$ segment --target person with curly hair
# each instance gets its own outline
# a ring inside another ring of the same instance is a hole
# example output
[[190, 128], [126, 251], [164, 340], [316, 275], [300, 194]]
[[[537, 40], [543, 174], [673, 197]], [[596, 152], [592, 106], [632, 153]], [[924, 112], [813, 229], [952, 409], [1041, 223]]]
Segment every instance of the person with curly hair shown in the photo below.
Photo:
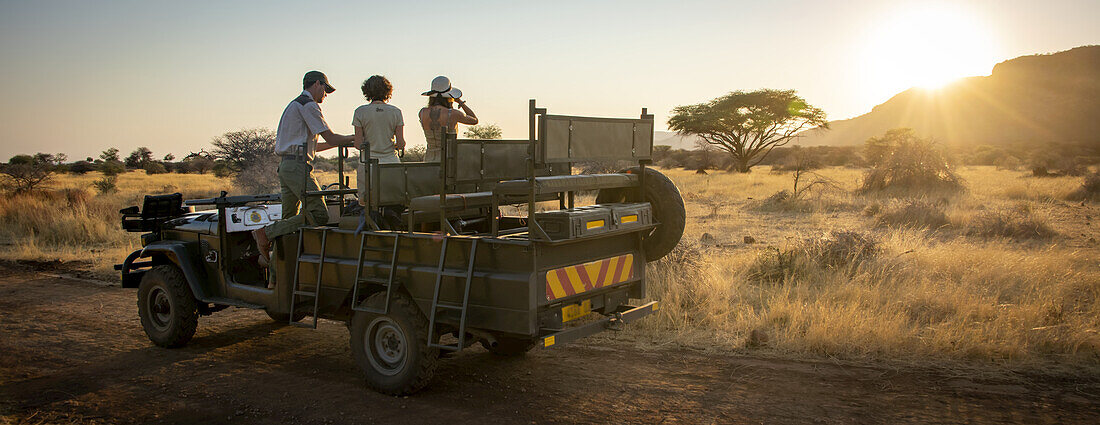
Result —
[[[385, 76], [373, 75], [363, 82], [361, 89], [364, 96], [369, 103], [358, 107], [354, 112], [352, 122], [354, 129], [354, 146], [361, 150], [365, 148], [364, 143], [369, 147], [371, 159], [377, 159], [381, 164], [400, 163], [401, 159], [396, 154], [396, 150], [404, 150], [406, 143], [403, 133], [403, 118], [399, 108], [386, 103], [392, 96], [393, 86]], [[358, 196], [362, 204], [366, 202], [366, 172], [364, 164], [359, 164], [357, 175]]]
[[374, 75], [363, 82], [361, 89], [364, 96], [370, 103], [358, 107], [354, 112], [352, 122], [355, 130], [354, 141], [356, 148], [363, 149], [364, 142], [369, 144], [371, 158], [378, 159], [380, 163], [400, 163], [401, 161], [396, 154], [396, 150], [404, 150], [406, 143], [403, 133], [403, 122], [402, 113], [398, 107], [385, 103], [392, 97], [393, 87], [389, 80], [383, 76]]

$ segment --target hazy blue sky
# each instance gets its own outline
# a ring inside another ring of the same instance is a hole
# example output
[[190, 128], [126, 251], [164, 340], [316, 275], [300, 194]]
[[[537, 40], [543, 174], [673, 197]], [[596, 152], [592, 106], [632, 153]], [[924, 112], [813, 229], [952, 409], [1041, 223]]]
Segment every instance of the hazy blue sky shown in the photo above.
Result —
[[170, 151], [178, 156], [209, 146], [210, 139], [232, 129], [275, 126], [284, 106], [299, 93], [302, 74], [312, 68], [326, 72], [338, 90], [321, 105], [335, 132], [349, 134], [352, 110], [363, 102], [358, 85], [371, 74], [384, 74], [396, 85], [392, 103], [403, 109], [410, 142], [423, 143], [415, 118], [430, 80], [439, 74], [451, 77], [484, 122], [502, 125], [506, 137], [526, 137], [526, 99], [535, 98], [553, 113], [632, 117], [648, 106], [662, 126], [673, 106], [704, 101], [735, 89], [792, 88], [836, 119], [858, 116], [903, 89], [956, 76], [988, 74], [994, 63], [1020, 55], [1053, 52], [1100, 42], [1100, 1], [958, 1], [954, 2], [824, 1], [716, 2], [678, 1], [577, 1], [317, 2], [235, 1], [205, 2], [0, 0], [0, 74], [10, 98], [0, 106], [0, 160], [19, 152], [66, 152], [72, 159], [95, 155], [113, 145], [125, 152], [148, 145], [158, 156]]

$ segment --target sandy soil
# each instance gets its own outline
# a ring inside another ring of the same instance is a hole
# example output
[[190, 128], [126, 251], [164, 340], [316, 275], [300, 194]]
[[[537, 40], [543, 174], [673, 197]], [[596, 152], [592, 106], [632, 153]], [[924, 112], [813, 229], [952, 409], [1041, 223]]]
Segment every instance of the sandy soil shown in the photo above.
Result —
[[702, 353], [680, 348], [643, 349], [635, 342], [612, 338], [535, 351], [522, 358], [502, 359], [475, 347], [444, 360], [431, 387], [413, 397], [395, 398], [374, 393], [364, 386], [349, 353], [347, 329], [340, 323], [325, 322], [317, 331], [272, 323], [263, 312], [233, 308], [201, 319], [198, 333], [187, 348], [171, 350], [154, 347], [145, 337], [136, 316], [135, 291], [96, 283], [0, 267], [0, 423], [292, 423], [315, 424], [358, 423], [655, 423], [862, 423], [933, 422], [1094, 423], [1100, 415], [1100, 385], [1094, 379], [986, 378], [921, 369], [901, 369]]

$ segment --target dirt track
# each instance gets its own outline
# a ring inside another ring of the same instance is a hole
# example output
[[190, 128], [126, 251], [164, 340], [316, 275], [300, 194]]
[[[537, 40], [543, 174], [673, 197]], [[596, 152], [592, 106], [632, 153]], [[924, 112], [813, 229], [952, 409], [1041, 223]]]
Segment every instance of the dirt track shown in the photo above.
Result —
[[264, 313], [234, 308], [200, 319], [199, 333], [187, 348], [172, 350], [157, 348], [147, 341], [137, 320], [134, 291], [0, 267], [0, 423], [441, 423], [449, 420], [461, 423], [843, 423], [952, 422], [1095, 423], [1100, 414], [1096, 382], [1003, 382], [946, 376], [940, 373], [729, 356], [705, 355], [682, 349], [639, 351], [631, 343], [580, 344], [532, 352], [524, 358], [502, 360], [476, 347], [444, 360], [431, 387], [411, 398], [392, 398], [366, 390], [350, 357], [346, 327], [328, 321], [318, 331], [273, 324]]

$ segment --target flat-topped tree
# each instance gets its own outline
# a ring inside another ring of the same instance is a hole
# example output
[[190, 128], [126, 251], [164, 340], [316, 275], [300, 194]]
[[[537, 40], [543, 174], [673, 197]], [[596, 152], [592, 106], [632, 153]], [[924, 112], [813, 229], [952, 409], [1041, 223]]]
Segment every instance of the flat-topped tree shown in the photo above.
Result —
[[762, 89], [750, 92], [736, 91], [704, 103], [675, 107], [668, 121], [669, 128], [683, 135], [694, 135], [728, 153], [733, 159], [737, 171], [746, 172], [765, 159], [774, 148], [785, 145], [795, 138], [800, 131], [816, 127], [827, 127], [825, 111], [809, 104], [793, 90]]

